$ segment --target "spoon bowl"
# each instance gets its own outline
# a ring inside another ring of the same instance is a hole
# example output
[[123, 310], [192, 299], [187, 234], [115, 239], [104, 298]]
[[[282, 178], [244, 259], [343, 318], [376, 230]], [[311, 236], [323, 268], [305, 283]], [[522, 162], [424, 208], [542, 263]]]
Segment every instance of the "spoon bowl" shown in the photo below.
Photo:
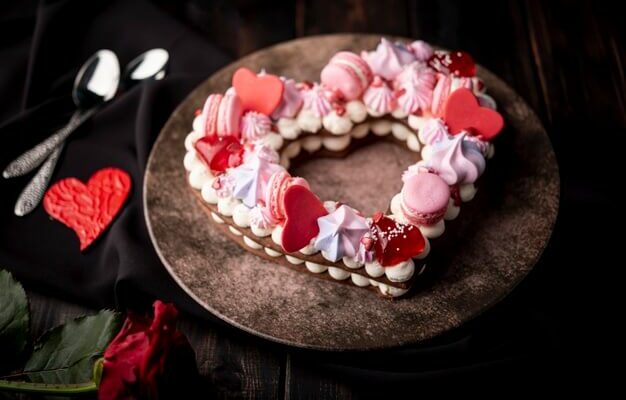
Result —
[[167, 72], [167, 68], [169, 63], [169, 53], [164, 49], [160, 48], [156, 48], [147, 51], [141, 54], [129, 62], [125, 68], [122, 79], [121, 85], [125, 90], [140, 82], [148, 80], [160, 80], [164, 78]]
[[82, 110], [88, 109], [99, 105], [112, 99], [117, 91], [120, 81], [120, 66], [117, 56], [112, 51], [104, 49], [97, 52], [88, 59], [83, 65], [79, 71], [75, 79], [72, 95], [75, 105]]

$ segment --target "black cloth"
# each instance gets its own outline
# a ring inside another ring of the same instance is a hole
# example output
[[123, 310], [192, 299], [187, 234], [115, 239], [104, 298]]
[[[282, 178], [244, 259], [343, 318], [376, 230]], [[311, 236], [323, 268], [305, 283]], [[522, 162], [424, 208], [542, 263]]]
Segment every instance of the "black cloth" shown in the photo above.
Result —
[[[23, 2], [0, 3], [0, 166], [4, 166], [16, 156], [44, 138], [68, 119], [73, 109], [70, 93], [73, 79], [80, 65], [96, 50], [106, 48], [116, 51], [122, 65], [149, 48], [163, 47], [171, 53], [168, 78], [133, 88], [105, 107], [70, 139], [52, 181], [73, 175], [85, 182], [94, 171], [107, 166], [119, 167], [130, 173], [134, 186], [128, 202], [113, 224], [90, 250], [81, 254], [73, 231], [50, 219], [41, 207], [25, 218], [14, 217], [12, 210], [16, 198], [30, 177], [0, 181], [0, 267], [11, 271], [31, 288], [93, 307], [145, 308], [156, 298], [174, 302], [182, 309], [211, 320], [174, 282], [161, 264], [150, 241], [144, 219], [142, 197], [143, 174], [150, 149], [160, 129], [177, 104], [200, 82], [229, 61], [228, 57], [210, 42], [153, 4], [143, 1], [107, 1], [61, 0], [29, 5]], [[567, 327], [556, 315], [578, 313], [569, 299], [556, 299], [552, 289], [572, 284], [582, 273], [561, 265], [570, 261], [560, 241], [564, 234], [578, 228], [575, 222], [562, 223], [561, 217], [551, 244], [536, 269], [509, 298], [482, 317], [447, 335], [422, 345], [365, 354], [321, 354], [316, 352], [294, 351], [293, 356], [312, 369], [352, 383], [355, 390], [370, 395], [413, 387], [416, 398], [422, 385], [455, 382], [491, 385], [499, 382], [547, 381], [566, 374], [569, 359], [581, 357], [581, 346], [570, 352]], [[575, 221], [577, 203], [588, 213], [608, 202], [606, 198], [588, 199], [586, 189], [570, 183], [565, 199], [570, 203], [561, 210], [569, 221]], [[574, 245], [583, 249], [587, 242], [579, 239]]]

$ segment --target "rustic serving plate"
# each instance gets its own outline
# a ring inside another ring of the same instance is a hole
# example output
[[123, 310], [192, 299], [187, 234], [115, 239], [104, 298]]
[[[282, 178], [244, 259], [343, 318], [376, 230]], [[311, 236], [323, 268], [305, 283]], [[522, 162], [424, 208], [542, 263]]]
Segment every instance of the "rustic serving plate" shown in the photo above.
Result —
[[[383, 348], [418, 342], [459, 326], [484, 311], [507, 295], [532, 269], [549, 240], [557, 214], [559, 199], [559, 177], [556, 159], [547, 135], [536, 115], [514, 91], [495, 75], [480, 66], [477, 73], [485, 82], [506, 120], [507, 128], [496, 143], [496, 156], [489, 162], [476, 199], [462, 207], [460, 217], [448, 226], [442, 242], [430, 257], [430, 274], [410, 296], [391, 301], [354, 286], [327, 281], [268, 262], [243, 250], [216, 230], [189, 188], [182, 162], [185, 152], [183, 141], [190, 130], [195, 110], [201, 107], [208, 94], [226, 90], [235, 69], [242, 66], [302, 80], [318, 80], [320, 70], [336, 51], [346, 49], [357, 51], [374, 48], [381, 36], [348, 34], [310, 37], [287, 42], [253, 53], [220, 70], [195, 89], [175, 110], [160, 133], [149, 158], [144, 185], [145, 216], [153, 243], [163, 263], [177, 283], [197, 302], [218, 317], [244, 330], [271, 340], [299, 347], [332, 350], [358, 350]], [[295, 168], [294, 174], [307, 178], [320, 198], [343, 201], [367, 213], [386, 209], [390, 199], [401, 187], [400, 173], [415, 161], [415, 154], [385, 141], [355, 151], [345, 159], [314, 159]]]

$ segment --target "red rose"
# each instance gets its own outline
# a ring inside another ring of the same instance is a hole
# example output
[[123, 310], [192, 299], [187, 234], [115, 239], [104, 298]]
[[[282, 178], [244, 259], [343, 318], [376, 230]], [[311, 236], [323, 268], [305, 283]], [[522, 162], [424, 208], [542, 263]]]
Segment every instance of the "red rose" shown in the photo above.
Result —
[[198, 375], [194, 352], [186, 338], [176, 327], [178, 312], [173, 305], [158, 301], [154, 303], [154, 319], [129, 313], [121, 330], [108, 347], [104, 354], [103, 371], [98, 394], [99, 400], [138, 399], [150, 399], [167, 398], [167, 394], [176, 387], [186, 390], [193, 386], [188, 383], [195, 381]]

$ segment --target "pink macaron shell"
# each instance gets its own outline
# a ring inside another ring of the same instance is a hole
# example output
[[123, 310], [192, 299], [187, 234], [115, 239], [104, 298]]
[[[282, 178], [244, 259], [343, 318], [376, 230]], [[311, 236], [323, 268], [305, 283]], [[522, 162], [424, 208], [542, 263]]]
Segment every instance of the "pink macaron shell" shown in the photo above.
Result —
[[242, 104], [237, 95], [233, 94], [228, 94], [223, 97], [219, 108], [217, 128], [217, 132], [219, 137], [232, 136], [238, 138], [240, 135], [239, 125], [243, 112]]
[[430, 173], [420, 173], [411, 176], [406, 180], [401, 191], [401, 203], [402, 209], [408, 221], [417, 225], [433, 225], [442, 219], [447, 209], [450, 196], [450, 190], [448, 185], [438, 175]]
[[213, 136], [217, 134], [217, 124], [219, 107], [223, 96], [220, 94], [210, 94], [204, 104], [202, 112], [202, 132], [207, 136]]
[[321, 82], [326, 86], [333, 89], [337, 89], [343, 96], [345, 100], [353, 100], [358, 98], [366, 88], [372, 78], [372, 73], [367, 64], [358, 55], [348, 52], [340, 52], [335, 55], [327, 66], [322, 70], [321, 77]]
[[266, 206], [273, 218], [279, 221], [284, 220], [284, 212], [282, 208], [282, 195], [286, 189], [290, 176], [290, 174], [286, 171], [280, 171], [273, 174], [268, 181], [266, 194], [265, 198]]

